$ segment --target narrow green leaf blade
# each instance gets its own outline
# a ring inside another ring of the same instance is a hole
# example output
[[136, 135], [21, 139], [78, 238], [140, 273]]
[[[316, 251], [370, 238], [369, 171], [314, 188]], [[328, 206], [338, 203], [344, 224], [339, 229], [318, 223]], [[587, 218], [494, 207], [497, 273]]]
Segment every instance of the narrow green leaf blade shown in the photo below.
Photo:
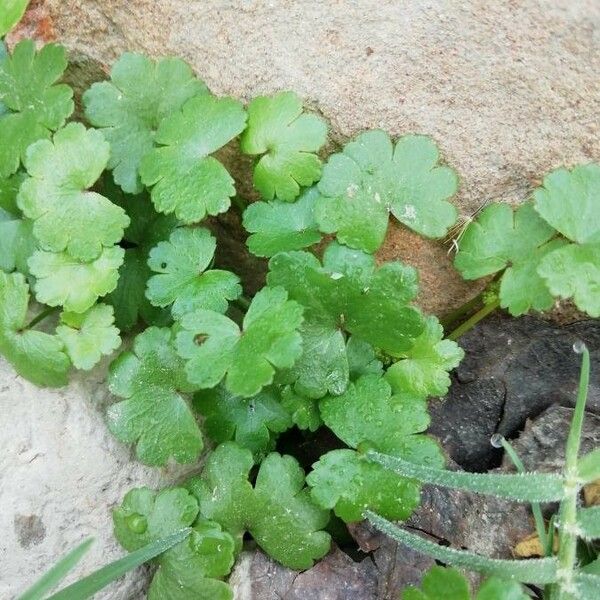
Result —
[[577, 573], [575, 577], [576, 584], [581, 598], [598, 598], [600, 595], [600, 576], [589, 573]]
[[578, 464], [578, 475], [586, 484], [600, 478], [600, 447], [580, 458]]
[[549, 502], [561, 500], [563, 496], [563, 481], [558, 475], [531, 472], [514, 474], [501, 474], [456, 472], [419, 465], [397, 457], [371, 451], [366, 454], [367, 459], [377, 463], [405, 477], [409, 477], [424, 483], [428, 483], [445, 487], [464, 490], [513, 500], [521, 502]]
[[532, 559], [523, 561], [495, 559], [486, 557], [466, 551], [460, 551], [445, 546], [441, 546], [422, 537], [408, 532], [370, 511], [366, 511], [364, 516], [378, 529], [389, 536], [412, 549], [423, 553], [446, 564], [500, 577], [509, 580], [533, 584], [547, 584], [556, 581], [557, 562], [555, 558]]
[[41, 600], [46, 597], [49, 592], [59, 584], [78, 563], [87, 552], [94, 541], [94, 538], [89, 538], [69, 552], [56, 564], [39, 579], [36, 583], [20, 596], [18, 600]]
[[592, 506], [594, 507], [580, 509], [577, 520], [581, 531], [580, 536], [586, 539], [595, 539], [600, 538], [600, 506]]
[[156, 557], [175, 545], [181, 542], [191, 534], [191, 528], [185, 528], [129, 554], [122, 558], [107, 565], [81, 580], [61, 590], [47, 599], [50, 600], [83, 600], [91, 598], [94, 594], [131, 570]]

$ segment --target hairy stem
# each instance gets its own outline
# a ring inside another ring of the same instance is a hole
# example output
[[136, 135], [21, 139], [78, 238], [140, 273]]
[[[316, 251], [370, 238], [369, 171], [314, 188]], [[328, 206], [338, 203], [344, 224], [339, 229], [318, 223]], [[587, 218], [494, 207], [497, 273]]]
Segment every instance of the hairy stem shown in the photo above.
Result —
[[581, 436], [588, 390], [590, 367], [590, 358], [588, 350], [583, 344], [581, 348], [582, 362], [578, 393], [574, 414], [569, 433], [566, 446], [564, 476], [565, 474], [564, 494], [559, 513], [559, 548], [558, 557], [559, 565], [557, 581], [551, 595], [551, 600], [580, 600], [574, 576], [577, 558], [576, 554], [578, 534], [577, 529], [577, 515], [578, 501], [581, 485], [578, 474], [578, 459], [581, 441]]
[[45, 319], [59, 310], [59, 307], [48, 307], [42, 311], [37, 315], [26, 325], [24, 329], [30, 329]]
[[500, 299], [496, 299], [486, 305], [458, 327], [451, 332], [447, 337], [447, 339], [456, 340], [474, 327], [478, 323], [487, 316], [493, 312], [499, 307]]
[[525, 583], [542, 584], [550, 583], [556, 580], [556, 558], [531, 559], [526, 561], [520, 560], [507, 560], [490, 558], [467, 551], [439, 545], [418, 535], [409, 532], [370, 511], [366, 511], [364, 515], [372, 525], [393, 539], [408, 547], [449, 565], [472, 570], [506, 579], [513, 580]]
[[[532, 513], [533, 513], [537, 534], [545, 556], [550, 556], [552, 553], [552, 547], [548, 547], [548, 538], [542, 513], [540, 503], [531, 503]], [[502, 436], [501, 441], [503, 448], [515, 466], [519, 473], [524, 473], [525, 469], [523, 463], [517, 453], [509, 442]]]
[[364, 455], [367, 460], [381, 465], [386, 469], [405, 477], [429, 484], [510, 499], [520, 502], [551, 502], [559, 500], [563, 497], [563, 478], [557, 474], [535, 472], [511, 474], [503, 473], [474, 473], [434, 468], [423, 464], [417, 464], [399, 457], [387, 455], [368, 449]]

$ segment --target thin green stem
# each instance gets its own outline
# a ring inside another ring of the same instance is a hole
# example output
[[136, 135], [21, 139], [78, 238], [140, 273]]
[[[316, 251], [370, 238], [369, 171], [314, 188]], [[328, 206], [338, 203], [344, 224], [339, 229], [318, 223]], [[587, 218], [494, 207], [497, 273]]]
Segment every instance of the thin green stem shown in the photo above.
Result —
[[454, 326], [460, 319], [469, 314], [483, 303], [484, 294], [485, 294], [487, 290], [485, 290], [444, 317], [439, 320], [446, 331], [447, 330]]
[[[537, 534], [545, 556], [550, 556], [552, 553], [552, 548], [548, 546], [548, 538], [542, 513], [540, 503], [531, 503], [531, 507], [535, 523]], [[517, 453], [509, 442], [502, 436], [501, 441], [503, 448], [515, 466], [519, 473], [524, 473], [525, 469], [524, 465]]]
[[251, 302], [251, 300], [250, 300], [244, 296], [240, 296], [240, 297], [233, 301], [233, 303], [237, 305], [239, 308], [245, 312], [249, 309]]
[[235, 195], [232, 199], [232, 203], [237, 210], [238, 210], [240, 214], [243, 214], [248, 205], [248, 202], [244, 200], [244, 199], [237, 195]]
[[574, 576], [577, 558], [576, 554], [578, 537], [577, 526], [577, 516], [578, 500], [581, 489], [581, 484], [578, 474], [578, 461], [589, 382], [590, 368], [590, 360], [589, 351], [582, 343], [580, 348], [575, 349], [582, 354], [582, 362], [577, 400], [566, 446], [564, 474], [564, 496], [559, 513], [559, 549], [558, 556], [559, 566], [557, 582], [550, 597], [557, 600], [575, 600], [580, 598]]
[[59, 310], [59, 307], [48, 307], [42, 311], [36, 316], [26, 325], [24, 329], [30, 329], [45, 319]]
[[483, 319], [498, 308], [500, 304], [500, 299], [495, 299], [495, 300], [486, 305], [476, 313], [454, 330], [447, 336], [447, 339], [456, 340], [467, 332]]

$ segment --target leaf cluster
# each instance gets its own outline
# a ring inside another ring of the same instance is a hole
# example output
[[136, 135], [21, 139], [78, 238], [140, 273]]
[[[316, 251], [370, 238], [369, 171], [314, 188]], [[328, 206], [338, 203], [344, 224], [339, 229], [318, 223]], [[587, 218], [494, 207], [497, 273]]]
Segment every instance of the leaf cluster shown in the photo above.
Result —
[[[346, 521], [360, 520], [364, 508], [375, 508], [394, 518], [407, 518], [419, 502], [419, 484], [387, 473], [364, 458], [365, 446], [438, 465], [443, 460], [438, 445], [423, 434], [428, 424], [426, 397], [443, 394], [449, 383], [447, 373], [462, 356], [454, 342], [445, 342], [437, 319], [425, 316], [412, 304], [418, 291], [417, 271], [397, 261], [378, 266], [372, 253], [383, 239], [389, 212], [426, 235], [441, 236], [457, 215], [447, 200], [457, 187], [454, 172], [438, 164], [438, 150], [429, 138], [408, 135], [394, 146], [384, 132], [365, 133], [323, 164], [327, 127], [323, 119], [304, 110], [301, 100], [292, 91], [256, 98], [245, 108], [238, 100], [214, 96], [182, 60], [167, 58], [156, 61], [128, 52], [115, 63], [107, 81], [94, 83], [82, 98], [88, 126], [67, 121], [73, 109], [71, 88], [58, 82], [66, 66], [65, 50], [52, 44], [37, 51], [25, 41], [0, 63], [1, 132], [8, 142], [0, 153], [0, 267], [0, 350], [20, 373], [40, 385], [65, 385], [69, 368], [89, 369], [120, 346], [120, 333], [132, 331], [136, 337], [109, 367], [108, 386], [115, 399], [106, 412], [109, 430], [122, 442], [134, 445], [139, 461], [156, 466], [197, 461], [209, 437], [216, 445], [200, 476], [189, 481], [189, 489], [133, 490], [115, 512], [115, 534], [124, 547], [133, 551], [184, 527], [193, 528], [190, 537], [160, 557], [150, 592], [151, 598], [230, 597], [223, 581], [247, 531], [270, 556], [293, 568], [305, 569], [329, 550], [330, 538], [325, 531], [331, 508]], [[218, 151], [239, 135], [241, 151], [255, 158], [253, 181], [261, 198], [242, 215], [251, 252], [270, 259], [267, 285], [249, 300], [243, 299], [240, 277], [216, 266], [217, 241], [203, 221], [228, 210], [235, 188]], [[275, 452], [279, 435], [295, 427], [309, 435], [327, 426], [345, 447], [323, 456], [307, 478], [295, 458]], [[362, 204], [377, 215], [377, 235], [362, 234], [353, 217], [353, 186], [357, 187]], [[331, 232], [339, 233], [319, 258], [316, 245]], [[28, 316], [31, 291], [46, 308]], [[57, 309], [57, 322], [36, 327]], [[349, 197], [335, 191], [348, 180]], [[385, 210], [372, 208], [382, 197]]]
[[[82, 97], [88, 126], [68, 120], [73, 110], [72, 90], [60, 81], [67, 63], [64, 48], [50, 44], [37, 52], [31, 42], [22, 42], [0, 64], [0, 349], [19, 373], [39, 385], [65, 385], [70, 367], [88, 370], [120, 346], [122, 332], [132, 333], [132, 341], [109, 365], [108, 386], [115, 399], [106, 412], [108, 427], [120, 442], [133, 445], [139, 461], [152, 466], [197, 462], [206, 446], [210, 447], [201, 473], [177, 488], [132, 490], [113, 513], [117, 540], [131, 552], [188, 527], [192, 534], [158, 558], [149, 598], [232, 598], [225, 578], [248, 533], [269, 556], [294, 569], [306, 569], [328, 552], [331, 540], [325, 529], [332, 511], [345, 522], [359, 521], [369, 509], [393, 520], [405, 520], [418, 505], [424, 468], [438, 472], [444, 461], [439, 444], [425, 434], [429, 421], [426, 399], [444, 395], [464, 352], [448, 338], [436, 317], [423, 314], [415, 304], [419, 289], [417, 270], [396, 260], [381, 263], [375, 253], [383, 244], [390, 216], [424, 237], [442, 238], [458, 218], [451, 200], [459, 186], [455, 171], [442, 163], [436, 143], [426, 136], [406, 135], [394, 141], [379, 129], [362, 133], [326, 159], [327, 126], [322, 118], [305, 110], [296, 93], [283, 92], [254, 99], [246, 107], [236, 99], [213, 95], [185, 62], [170, 57], [156, 61], [128, 52], [113, 65], [109, 80], [93, 84]], [[555, 296], [570, 297], [596, 315], [599, 226], [595, 197], [600, 171], [592, 165], [550, 174], [531, 202], [514, 211], [506, 205], [492, 205], [466, 230], [456, 264], [467, 278], [502, 272], [501, 301], [514, 313], [547, 308]], [[252, 254], [268, 259], [266, 285], [251, 298], [244, 298], [240, 276], [222, 268], [211, 220], [230, 209], [236, 186], [223, 161], [238, 135], [241, 152], [253, 157], [253, 182], [261, 199], [246, 207], [242, 216]], [[324, 427], [337, 438], [337, 448], [321, 456], [307, 475], [296, 458], [277, 452], [279, 436], [288, 432], [310, 444]], [[417, 468], [409, 473], [393, 473], [376, 455]], [[44, 307], [32, 314], [31, 293]], [[56, 322], [41, 322], [56, 310]]]
[[134, 551], [184, 528], [191, 527], [191, 535], [156, 558], [157, 568], [148, 591], [148, 598], [152, 600], [185, 600], [189, 598], [212, 600], [232, 600], [231, 588], [221, 580], [230, 572], [234, 559], [234, 538], [217, 523], [207, 519], [200, 513], [197, 499], [185, 488], [166, 488], [157, 493], [146, 488], [137, 488], [128, 492], [120, 506], [113, 511], [115, 537], [126, 550]]
[[420, 587], [410, 586], [404, 589], [400, 600], [436, 600], [442, 598], [449, 600], [525, 600], [529, 598], [519, 583], [493, 576], [484, 581], [475, 595], [471, 595], [469, 582], [463, 574], [456, 569], [450, 567], [432, 566], [424, 576]]
[[500, 304], [516, 317], [532, 310], [543, 311], [551, 308], [556, 299], [571, 299], [580, 310], [595, 318], [600, 317], [600, 212], [598, 200], [600, 192], [600, 166], [596, 164], [578, 165], [570, 170], [560, 168], [548, 174], [541, 185], [533, 191], [533, 199], [515, 209], [506, 204], [494, 203], [486, 207], [474, 222], [468, 225], [460, 239], [455, 265], [466, 279], [474, 279], [498, 273], [501, 275], [499, 292]]

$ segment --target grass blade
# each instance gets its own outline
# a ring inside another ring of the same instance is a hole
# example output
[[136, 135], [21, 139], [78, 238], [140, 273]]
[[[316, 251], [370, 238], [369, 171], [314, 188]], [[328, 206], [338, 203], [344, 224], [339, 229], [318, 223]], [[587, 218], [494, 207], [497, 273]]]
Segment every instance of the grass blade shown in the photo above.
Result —
[[87, 552], [94, 541], [93, 538], [89, 538], [68, 553], [55, 565], [48, 571], [30, 588], [19, 597], [18, 600], [41, 600], [47, 596], [66, 576], [78, 563]]
[[50, 600], [84, 600], [91, 597], [97, 592], [131, 570], [156, 557], [175, 545], [183, 541], [190, 535], [191, 529], [186, 528], [172, 534], [131, 553], [120, 559], [100, 569], [81, 580], [61, 590], [47, 599]]
[[588, 573], [579, 573], [575, 575], [575, 580], [580, 597], [581, 598], [591, 599], [600, 597], [600, 576]]
[[[538, 536], [545, 556], [551, 556], [553, 548], [548, 542], [548, 537], [540, 504], [536, 502], [531, 504], [531, 507]], [[501, 435], [501, 442], [502, 446], [519, 473], [524, 473], [525, 469], [524, 465], [519, 456], [510, 443]]]
[[581, 529], [580, 537], [591, 540], [600, 538], [600, 506], [595, 506], [593, 507], [580, 509], [577, 514], [577, 519], [580, 531]]
[[516, 501], [533, 503], [540, 502], [551, 502], [561, 500], [564, 494], [562, 477], [552, 474], [528, 472], [513, 474], [473, 473], [449, 471], [416, 464], [402, 459], [369, 450], [365, 455], [367, 459], [403, 476], [425, 483], [505, 498]]
[[461, 551], [434, 543], [418, 535], [410, 533], [368, 510], [364, 516], [378, 529], [392, 538], [414, 550], [421, 552], [448, 565], [464, 568], [490, 575], [494, 575], [504, 579], [539, 585], [551, 583], [556, 580], [557, 560], [553, 558], [548, 558], [525, 560], [505, 560], [489, 558], [466, 551]]
[[578, 475], [586, 484], [600, 478], [600, 447], [580, 458], [578, 462]]

